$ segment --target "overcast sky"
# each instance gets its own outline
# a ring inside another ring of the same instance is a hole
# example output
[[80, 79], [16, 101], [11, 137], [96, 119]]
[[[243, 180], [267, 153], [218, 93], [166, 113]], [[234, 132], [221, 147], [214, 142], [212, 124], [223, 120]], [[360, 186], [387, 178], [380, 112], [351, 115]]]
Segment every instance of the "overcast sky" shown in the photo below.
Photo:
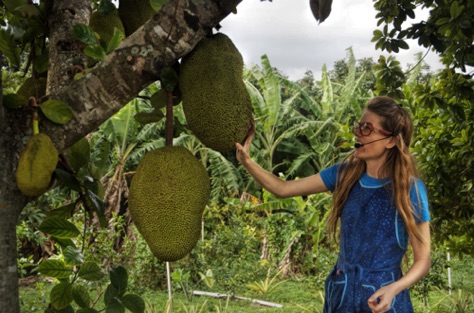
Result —
[[[270, 63], [294, 80], [302, 78], [307, 70], [312, 71], [317, 81], [321, 78], [321, 70], [324, 63], [330, 70], [335, 62], [346, 58], [347, 48], [352, 47], [356, 60], [368, 57], [372, 57], [375, 62], [380, 54], [387, 54], [375, 49], [375, 43], [371, 42], [373, 32], [377, 27], [375, 17], [376, 13], [372, 0], [333, 0], [331, 15], [321, 25], [314, 19], [309, 6], [309, 0], [273, 0], [273, 2], [256, 0], [243, 0], [237, 7], [238, 14], [231, 14], [221, 22], [221, 31], [229, 36], [242, 54], [246, 65], [259, 64], [261, 56], [265, 54], [269, 57]], [[425, 53], [426, 49], [420, 47], [414, 42], [409, 42], [410, 48], [394, 55], [401, 64], [403, 69], [407, 69], [407, 64], [416, 64], [415, 55], [419, 52]], [[425, 60], [434, 71], [440, 68], [439, 58], [434, 52], [430, 52]]]

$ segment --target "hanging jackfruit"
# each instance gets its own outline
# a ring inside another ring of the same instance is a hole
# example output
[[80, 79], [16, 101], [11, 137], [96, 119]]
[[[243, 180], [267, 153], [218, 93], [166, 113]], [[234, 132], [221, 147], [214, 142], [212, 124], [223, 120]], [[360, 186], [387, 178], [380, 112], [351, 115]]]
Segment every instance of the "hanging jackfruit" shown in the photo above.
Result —
[[187, 255], [195, 246], [200, 236], [202, 214], [210, 195], [210, 181], [206, 169], [199, 160], [194, 157], [190, 151], [182, 147], [165, 147], [148, 152], [140, 162], [131, 183], [128, 200], [130, 215], [138, 230], [147, 243], [155, 257], [163, 261], [176, 261]]
[[181, 91], [183, 108], [188, 125], [191, 130], [201, 142], [210, 148], [222, 152], [227, 152], [233, 150], [236, 142], [242, 142], [248, 131], [252, 114], [252, 108], [249, 94], [243, 81], [243, 70], [244, 66], [242, 56], [229, 37], [222, 33], [218, 33], [212, 37], [202, 39], [190, 53], [183, 58], [181, 65], [179, 85]]
[[119, 5], [118, 12], [124, 26], [125, 34], [127, 37], [133, 33], [147, 21], [156, 13], [150, 4], [150, 0], [120, 0]]
[[98, 11], [93, 12], [91, 16], [89, 21], [89, 25], [100, 37], [102, 46], [106, 47], [109, 42], [114, 34], [115, 28], [117, 28], [125, 34], [125, 32], [123, 24], [116, 9], [113, 9], [110, 13], [104, 14]]
[[46, 134], [39, 133], [30, 138], [25, 149], [22, 153], [19, 160], [16, 175], [17, 185], [22, 193], [28, 196], [38, 196], [44, 193], [48, 188], [51, 182], [51, 176], [55, 169], [59, 159], [58, 152], [50, 138]]

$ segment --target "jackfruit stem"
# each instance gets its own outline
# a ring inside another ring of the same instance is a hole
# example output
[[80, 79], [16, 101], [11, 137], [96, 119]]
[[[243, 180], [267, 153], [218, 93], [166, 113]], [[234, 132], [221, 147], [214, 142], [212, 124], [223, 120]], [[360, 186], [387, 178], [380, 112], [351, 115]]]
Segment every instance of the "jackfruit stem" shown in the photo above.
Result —
[[32, 120], [33, 134], [35, 135], [39, 133], [39, 120], [37, 111], [38, 109], [38, 105], [35, 97], [30, 97], [29, 100], [29, 105], [32, 110]]
[[165, 132], [166, 142], [166, 146], [173, 146], [173, 97], [172, 92], [165, 90], [166, 98], [166, 127]]
[[[39, 122], [37, 118], [35, 119], [34, 117], [33, 122], [33, 134], [35, 135], [39, 133]], [[36, 113], [35, 115], [37, 115]]]

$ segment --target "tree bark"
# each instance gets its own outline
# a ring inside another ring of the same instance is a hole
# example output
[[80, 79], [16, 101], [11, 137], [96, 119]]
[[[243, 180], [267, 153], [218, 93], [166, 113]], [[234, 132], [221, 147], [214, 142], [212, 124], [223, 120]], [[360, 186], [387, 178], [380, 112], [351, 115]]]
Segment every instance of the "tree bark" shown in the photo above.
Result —
[[[75, 65], [85, 64], [85, 60], [81, 53], [83, 47], [72, 39], [69, 31], [73, 25], [63, 19], [69, 19], [84, 23], [88, 20], [90, 12], [89, 0], [73, 0], [69, 1], [55, 1], [49, 22], [51, 47], [50, 54], [51, 63], [48, 72], [48, 98], [66, 102], [72, 108], [74, 116], [72, 121], [66, 125], [56, 125], [40, 116], [40, 131], [49, 135], [60, 152], [92, 131], [136, 96], [146, 87], [158, 79], [163, 68], [171, 65], [192, 50], [197, 43], [237, 6], [243, 0], [171, 0], [143, 26], [123, 41], [120, 47], [110, 54], [90, 72], [80, 79], [72, 80], [72, 70]], [[0, 312], [20, 313], [17, 268], [16, 233], [17, 220], [22, 209], [31, 199], [22, 195], [16, 186], [15, 173], [19, 156], [32, 132], [30, 112], [25, 109], [13, 110], [3, 109], [0, 99], [0, 196]]]

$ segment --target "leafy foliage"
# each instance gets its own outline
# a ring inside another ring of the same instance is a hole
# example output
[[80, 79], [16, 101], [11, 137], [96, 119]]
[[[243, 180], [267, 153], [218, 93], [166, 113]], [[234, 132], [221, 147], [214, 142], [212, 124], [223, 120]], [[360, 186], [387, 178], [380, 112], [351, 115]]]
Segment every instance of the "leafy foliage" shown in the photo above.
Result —
[[[474, 48], [473, 44], [474, 34], [473, 30], [474, 18], [474, 3], [468, 0], [444, 1], [433, 0], [427, 1], [416, 0], [398, 1], [377, 0], [373, 4], [377, 11], [378, 25], [384, 25], [382, 29], [375, 30], [372, 41], [376, 42], [376, 48], [390, 52], [398, 52], [402, 49], [408, 49], [408, 45], [405, 39], [412, 39], [417, 40], [419, 45], [432, 49], [442, 55], [442, 62], [452, 69], [457, 68], [466, 73], [466, 66], [474, 66]], [[415, 18], [416, 8], [430, 11], [427, 19], [412, 23], [408, 27], [404, 27], [409, 20]]]

